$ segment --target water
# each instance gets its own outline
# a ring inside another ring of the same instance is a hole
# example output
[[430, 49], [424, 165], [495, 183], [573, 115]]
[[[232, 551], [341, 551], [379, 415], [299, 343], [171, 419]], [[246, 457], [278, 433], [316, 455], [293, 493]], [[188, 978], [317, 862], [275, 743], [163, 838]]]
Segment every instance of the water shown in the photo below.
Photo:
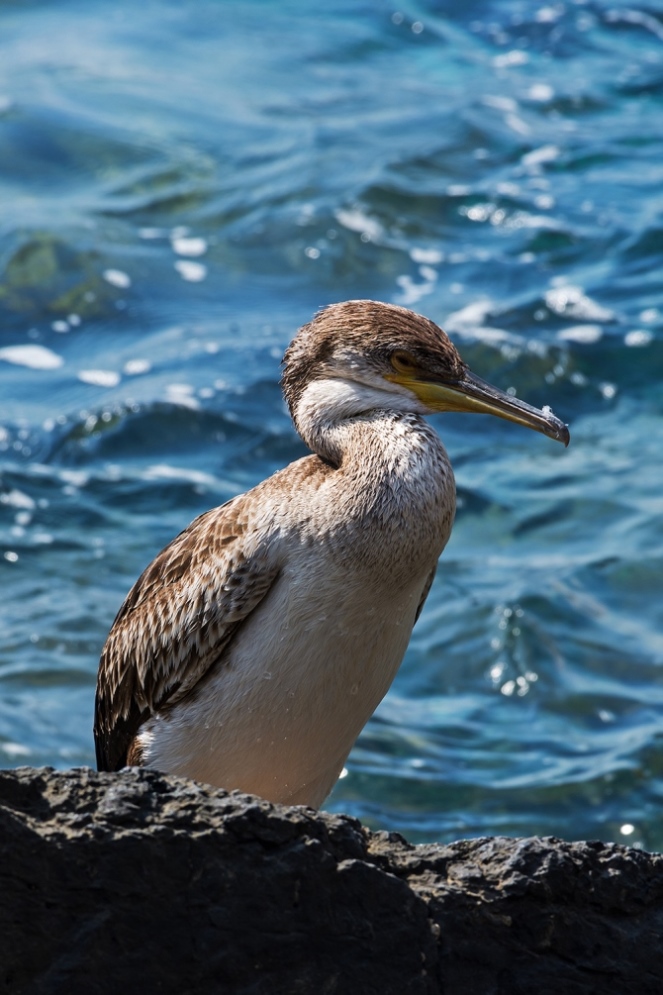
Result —
[[597, 837], [660, 849], [663, 782], [663, 540], [661, 444], [663, 425], [663, 9], [608, 2], [355, 3], [333, 0], [314, 11], [304, 2], [78, 2], [5, 4], [0, 15], [0, 572], [0, 764], [93, 765], [92, 708], [98, 654], [122, 597], [151, 557], [195, 515], [252, 485], [304, 451], [287, 418], [277, 385], [279, 359], [294, 330], [327, 302], [366, 296], [413, 306], [446, 326], [474, 371], [536, 404], [548, 404], [572, 426], [570, 449], [495, 419], [443, 416], [435, 420], [456, 468], [460, 505], [455, 530], [398, 679], [356, 746], [329, 805], [421, 841], [497, 833]]

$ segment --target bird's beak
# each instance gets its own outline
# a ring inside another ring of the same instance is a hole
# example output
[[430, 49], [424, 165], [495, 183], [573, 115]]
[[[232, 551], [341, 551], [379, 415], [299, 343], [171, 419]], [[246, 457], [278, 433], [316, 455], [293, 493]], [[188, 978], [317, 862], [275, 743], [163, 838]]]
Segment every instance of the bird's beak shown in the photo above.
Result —
[[547, 408], [541, 410], [499, 390], [466, 369], [459, 379], [447, 382], [435, 381], [394, 375], [389, 378], [409, 388], [431, 412], [470, 412], [490, 414], [511, 421], [540, 432], [568, 446], [570, 439], [568, 427]]

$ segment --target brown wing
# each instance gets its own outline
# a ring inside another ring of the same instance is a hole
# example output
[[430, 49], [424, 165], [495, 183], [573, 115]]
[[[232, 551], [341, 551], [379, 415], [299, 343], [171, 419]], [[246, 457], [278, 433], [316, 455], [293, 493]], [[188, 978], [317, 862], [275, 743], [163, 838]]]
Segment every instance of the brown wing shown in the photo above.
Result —
[[164, 549], [146, 569], [127, 596], [113, 624], [101, 656], [97, 684], [94, 731], [98, 769], [118, 770], [126, 764], [128, 749], [141, 724], [158, 709], [183, 699], [221, 658], [238, 629], [270, 589], [280, 571], [268, 540], [247, 525], [245, 494], [199, 517]]

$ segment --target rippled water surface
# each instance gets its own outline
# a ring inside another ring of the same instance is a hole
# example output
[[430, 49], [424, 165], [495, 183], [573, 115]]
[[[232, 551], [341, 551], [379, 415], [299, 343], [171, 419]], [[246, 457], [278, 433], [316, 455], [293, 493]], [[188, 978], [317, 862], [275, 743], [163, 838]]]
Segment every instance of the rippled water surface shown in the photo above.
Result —
[[0, 14], [0, 691], [0, 764], [93, 765], [92, 712], [97, 658], [117, 608], [144, 565], [193, 516], [252, 485], [304, 452], [284, 410], [278, 386], [279, 359], [294, 330], [326, 302], [366, 296], [413, 306], [445, 326], [477, 373], [537, 404], [548, 404], [572, 426], [570, 449], [495, 419], [443, 415], [434, 420], [456, 467], [460, 507], [453, 536], [396, 683], [361, 736], [329, 805], [420, 840], [498, 833], [599, 837], [661, 849], [663, 702], [663, 12], [660, 6], [599, 2], [358, 3], [244, 2], [5, 3]]

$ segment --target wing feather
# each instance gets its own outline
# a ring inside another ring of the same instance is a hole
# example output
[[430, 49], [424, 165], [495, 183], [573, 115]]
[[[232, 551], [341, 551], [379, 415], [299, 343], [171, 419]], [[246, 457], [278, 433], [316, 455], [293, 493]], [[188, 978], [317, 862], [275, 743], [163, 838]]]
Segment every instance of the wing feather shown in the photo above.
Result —
[[94, 733], [99, 770], [117, 770], [126, 764], [128, 750], [142, 723], [157, 710], [182, 700], [223, 656], [238, 629], [266, 595], [278, 576], [279, 566], [268, 536], [249, 526], [245, 494], [199, 517], [167, 546], [145, 570], [128, 595], [113, 624], [101, 656], [97, 686]]

